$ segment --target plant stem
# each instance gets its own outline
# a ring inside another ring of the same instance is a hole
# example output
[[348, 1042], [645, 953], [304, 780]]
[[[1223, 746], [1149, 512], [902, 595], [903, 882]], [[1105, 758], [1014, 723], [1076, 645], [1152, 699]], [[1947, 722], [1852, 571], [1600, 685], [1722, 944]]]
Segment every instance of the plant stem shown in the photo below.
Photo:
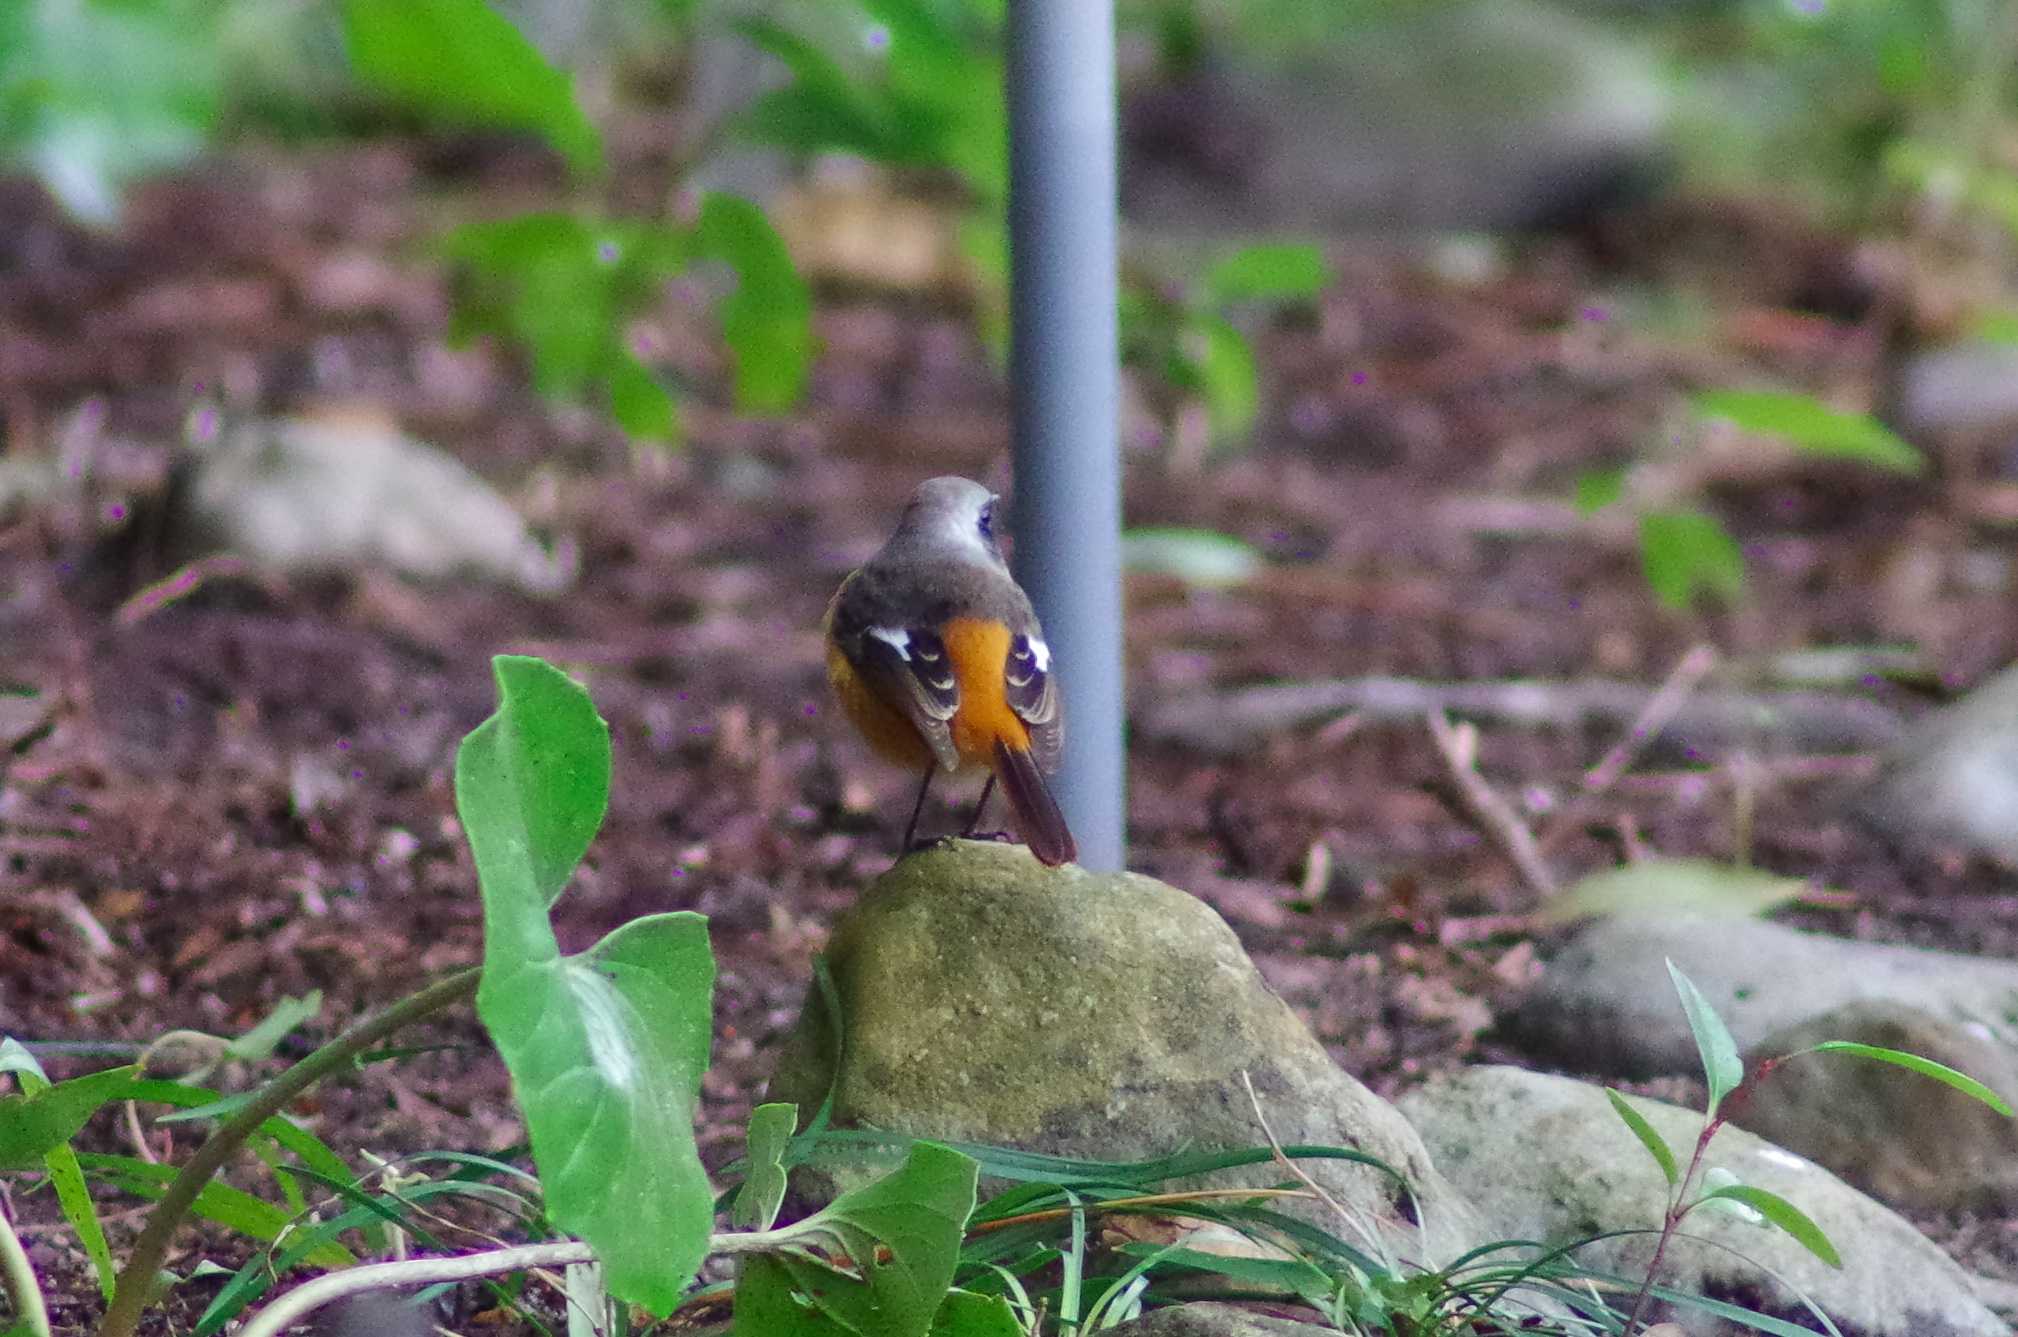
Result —
[[1630, 1337], [1639, 1327], [1667, 1248], [1681, 1221], [1693, 1204], [1687, 1199], [1690, 1189], [1704, 1158], [1709, 1144], [1723, 1122], [1720, 1116], [1707, 1120], [1688, 1166], [1675, 1189], [1666, 1212], [1662, 1230], [1644, 1280], [1637, 1294], [1629, 1317], [1623, 1330], [1622, 1337]]
[[51, 1331], [43, 1295], [31, 1262], [14, 1229], [13, 1223], [4, 1203], [0, 1203], [0, 1279], [12, 1303], [15, 1323], [31, 1337], [50, 1337]]
[[375, 1290], [400, 1289], [443, 1281], [462, 1280], [537, 1267], [553, 1267], [592, 1262], [596, 1259], [587, 1245], [578, 1241], [564, 1240], [445, 1258], [425, 1258], [348, 1268], [323, 1275], [293, 1289], [244, 1324], [237, 1337], [276, 1337], [290, 1325], [324, 1305], [349, 1296]]
[[[236, 1337], [274, 1337], [315, 1309], [349, 1296], [371, 1291], [409, 1288], [443, 1281], [464, 1280], [541, 1267], [560, 1267], [597, 1262], [596, 1256], [587, 1244], [572, 1239], [496, 1249], [457, 1257], [431, 1257], [348, 1268], [318, 1277], [293, 1289], [248, 1321]], [[744, 1231], [713, 1235], [708, 1252], [715, 1255], [777, 1251], [793, 1247], [816, 1231], [796, 1226], [767, 1231]]]
[[215, 1129], [171, 1182], [150, 1215], [116, 1281], [114, 1295], [99, 1330], [99, 1337], [134, 1337], [140, 1316], [155, 1290], [155, 1278], [175, 1232], [200, 1192], [260, 1125], [325, 1076], [330, 1075], [397, 1030], [474, 994], [481, 976], [480, 968], [470, 967], [454, 973], [405, 998], [377, 1016], [358, 1024], [276, 1076], [246, 1105]]

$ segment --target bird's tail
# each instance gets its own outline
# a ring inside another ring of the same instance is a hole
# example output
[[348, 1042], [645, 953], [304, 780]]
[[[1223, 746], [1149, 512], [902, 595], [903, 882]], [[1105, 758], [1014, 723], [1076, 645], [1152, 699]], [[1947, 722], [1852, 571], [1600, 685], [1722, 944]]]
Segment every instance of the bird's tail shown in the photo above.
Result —
[[1018, 831], [1035, 857], [1046, 866], [1058, 866], [1076, 859], [1076, 845], [1063, 815], [1046, 784], [1033, 754], [1028, 749], [1018, 748], [998, 739], [994, 744], [995, 771], [1013, 811]]

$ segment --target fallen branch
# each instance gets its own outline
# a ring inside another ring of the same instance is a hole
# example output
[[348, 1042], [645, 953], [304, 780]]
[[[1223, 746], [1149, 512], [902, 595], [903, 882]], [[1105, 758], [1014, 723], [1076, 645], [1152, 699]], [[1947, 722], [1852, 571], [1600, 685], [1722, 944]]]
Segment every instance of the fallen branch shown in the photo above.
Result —
[[1716, 648], [1705, 644], [1694, 646], [1650, 697], [1625, 732], [1594, 768], [1585, 773], [1578, 793], [1565, 803], [1539, 838], [1538, 847], [1543, 853], [1551, 850], [1578, 825], [1597, 800], [1610, 790], [1655, 737], [1672, 721], [1717, 662]]
[[1468, 726], [1454, 726], [1442, 710], [1430, 710], [1424, 717], [1454, 785], [1462, 810], [1511, 861], [1525, 886], [1543, 898], [1552, 897], [1560, 887], [1537, 847], [1533, 835], [1505, 799], [1478, 773], [1475, 763], [1475, 732]]
[[[1569, 730], [1597, 727], [1627, 729], [1647, 712], [1659, 689], [1611, 679], [1521, 680], [1446, 683], [1393, 677], [1366, 677], [1193, 692], [1151, 703], [1136, 716], [1136, 736], [1147, 742], [1185, 746], [1213, 756], [1243, 756], [1269, 735], [1306, 729], [1347, 712], [1358, 712], [1368, 724], [1412, 722], [1431, 712], [1460, 715], [1496, 725]], [[1904, 724], [1892, 710], [1864, 696], [1817, 691], [1750, 691], [1726, 688], [1696, 691], [1675, 706], [1664, 727], [1639, 742], [1642, 750], [1659, 736], [1703, 754], [1769, 740], [1788, 751], [1825, 753], [1878, 751], [1901, 736]]]

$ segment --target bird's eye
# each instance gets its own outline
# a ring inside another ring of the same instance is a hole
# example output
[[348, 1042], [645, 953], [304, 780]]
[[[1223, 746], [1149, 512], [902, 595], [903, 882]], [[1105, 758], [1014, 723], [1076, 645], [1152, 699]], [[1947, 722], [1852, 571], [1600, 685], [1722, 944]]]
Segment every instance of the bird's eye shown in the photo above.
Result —
[[978, 518], [978, 529], [982, 538], [992, 540], [993, 536], [994, 502], [990, 501], [981, 508]]

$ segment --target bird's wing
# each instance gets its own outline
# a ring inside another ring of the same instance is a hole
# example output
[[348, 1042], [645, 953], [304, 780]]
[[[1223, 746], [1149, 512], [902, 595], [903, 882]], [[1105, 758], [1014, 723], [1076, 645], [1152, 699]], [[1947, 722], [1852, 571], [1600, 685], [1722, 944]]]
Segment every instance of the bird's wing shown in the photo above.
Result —
[[955, 773], [961, 766], [948, 724], [961, 704], [958, 683], [943, 642], [935, 630], [906, 624], [880, 604], [871, 585], [857, 572], [844, 582], [830, 610], [830, 628], [836, 642], [879, 700], [901, 711], [915, 727], [942, 770]]
[[1004, 668], [1006, 697], [1011, 708], [1030, 727], [1031, 749], [1043, 771], [1055, 770], [1063, 746], [1062, 713], [1058, 688], [1050, 667], [1050, 650], [1033, 624], [1030, 629], [1013, 634]]

